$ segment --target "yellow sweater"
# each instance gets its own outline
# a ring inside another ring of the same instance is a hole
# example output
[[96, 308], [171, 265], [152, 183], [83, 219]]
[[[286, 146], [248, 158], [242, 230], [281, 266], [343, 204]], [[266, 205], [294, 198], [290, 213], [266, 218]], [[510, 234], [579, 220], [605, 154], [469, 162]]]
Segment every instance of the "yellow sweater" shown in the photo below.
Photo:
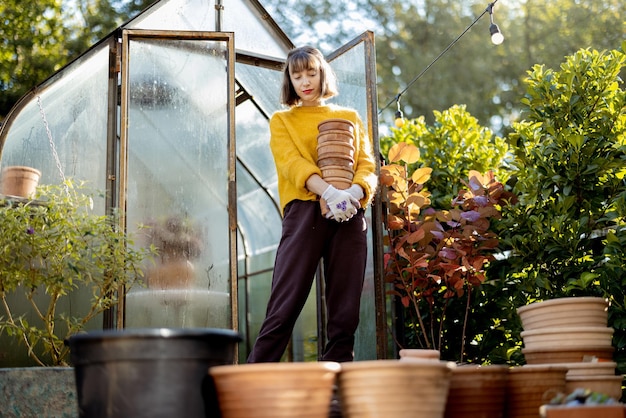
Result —
[[377, 187], [376, 167], [371, 144], [358, 113], [354, 110], [333, 105], [325, 105], [314, 107], [293, 107], [287, 110], [276, 111], [270, 120], [270, 130], [271, 134], [270, 145], [275, 161], [278, 178], [278, 191], [282, 210], [291, 201], [296, 199], [307, 201], [318, 200], [319, 196], [307, 190], [305, 185], [308, 178], [315, 173], [321, 176], [321, 171], [317, 166], [317, 146], [318, 124], [324, 120], [334, 118], [341, 118], [350, 120], [356, 125], [355, 133], [354, 174], [353, 183], [360, 185], [364, 192], [364, 197], [361, 201], [361, 206], [365, 208], [370, 204]]

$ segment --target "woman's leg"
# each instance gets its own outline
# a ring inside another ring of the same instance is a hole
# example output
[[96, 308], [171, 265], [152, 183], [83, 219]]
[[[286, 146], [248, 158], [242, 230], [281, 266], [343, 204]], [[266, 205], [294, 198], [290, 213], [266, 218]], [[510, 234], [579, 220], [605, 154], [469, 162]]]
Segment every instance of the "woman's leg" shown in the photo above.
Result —
[[353, 360], [354, 338], [359, 321], [360, 303], [367, 258], [367, 227], [363, 209], [359, 211], [353, 218], [346, 222], [336, 224], [336, 230], [330, 239], [324, 255], [324, 259], [326, 286], [326, 300], [328, 321], [327, 326], [328, 341], [322, 357], [323, 360], [343, 362]]
[[283, 220], [282, 237], [277, 252], [273, 275], [271, 293], [267, 308], [266, 316], [254, 346], [248, 358], [248, 363], [263, 362], [276, 362], [280, 360], [289, 342], [296, 320], [301, 312], [310, 292], [316, 270], [321, 256], [324, 243], [324, 237], [329, 221], [323, 218], [320, 212], [319, 202], [294, 201], [286, 207]]

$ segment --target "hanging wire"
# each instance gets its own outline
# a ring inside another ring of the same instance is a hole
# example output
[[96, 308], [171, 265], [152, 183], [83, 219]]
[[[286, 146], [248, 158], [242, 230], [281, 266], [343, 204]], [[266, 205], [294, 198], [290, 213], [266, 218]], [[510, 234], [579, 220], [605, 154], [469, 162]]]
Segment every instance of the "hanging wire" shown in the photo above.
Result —
[[39, 109], [43, 122], [48, 139], [54, 159], [66, 192], [69, 196], [69, 189], [60, 159], [58, 155], [54, 141], [49, 126], [44, 109], [42, 103], [41, 97], [38, 95], [36, 96]]
[[382, 108], [379, 111], [379, 115], [390, 106], [395, 102], [399, 104], [400, 99], [403, 94], [425, 73], [449, 50], [483, 17], [486, 13], [492, 14], [493, 7], [498, 0], [494, 0], [493, 2], [489, 3], [487, 7], [465, 30], [442, 51], [436, 58], [415, 77], [409, 82], [405, 88], [401, 91]]

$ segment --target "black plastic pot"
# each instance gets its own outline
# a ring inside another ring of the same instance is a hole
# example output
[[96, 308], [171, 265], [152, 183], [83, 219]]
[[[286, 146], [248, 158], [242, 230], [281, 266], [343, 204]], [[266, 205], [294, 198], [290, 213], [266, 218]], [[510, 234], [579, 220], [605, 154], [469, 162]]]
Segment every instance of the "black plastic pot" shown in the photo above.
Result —
[[184, 329], [154, 328], [146, 329], [106, 330], [74, 335], [68, 339], [71, 360], [75, 369], [79, 414], [80, 418], [123, 418], [220, 417], [220, 412], [212, 379], [208, 373], [209, 367], [234, 363], [235, 345], [242, 339], [236, 331], [220, 329]]

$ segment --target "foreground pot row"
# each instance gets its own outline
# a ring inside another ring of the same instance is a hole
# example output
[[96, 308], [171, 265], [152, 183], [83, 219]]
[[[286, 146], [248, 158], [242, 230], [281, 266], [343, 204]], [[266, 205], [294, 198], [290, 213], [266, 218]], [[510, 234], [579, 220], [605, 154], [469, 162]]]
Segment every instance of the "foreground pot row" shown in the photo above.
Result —
[[[569, 369], [563, 365], [538, 365], [522, 367], [457, 365], [434, 358], [436, 353], [426, 353], [432, 359], [373, 360], [339, 364], [332, 362], [246, 364], [233, 365], [236, 344], [241, 340], [235, 331], [215, 329], [174, 329], [162, 328], [93, 332], [73, 336], [68, 340], [74, 365], [80, 417], [221, 417], [225, 418], [290, 417], [327, 418], [335, 399], [341, 406], [341, 415], [345, 418], [403, 417], [430, 418], [536, 418], [540, 406], [556, 393], [566, 391], [566, 375]], [[588, 374], [583, 368], [576, 368], [576, 376]]]

